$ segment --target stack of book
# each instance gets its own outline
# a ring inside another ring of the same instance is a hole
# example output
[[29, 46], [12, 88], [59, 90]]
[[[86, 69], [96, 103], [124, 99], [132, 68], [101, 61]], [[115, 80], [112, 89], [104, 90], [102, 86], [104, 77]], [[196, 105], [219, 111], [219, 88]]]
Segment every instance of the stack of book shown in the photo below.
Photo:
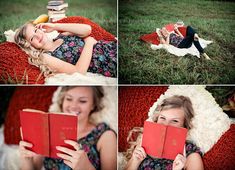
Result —
[[67, 6], [68, 8], [68, 3], [64, 3], [64, 0], [50, 0], [49, 2], [48, 0], [48, 5], [47, 5], [49, 20], [50, 22], [54, 22], [61, 19], [66, 17], [65, 13]]

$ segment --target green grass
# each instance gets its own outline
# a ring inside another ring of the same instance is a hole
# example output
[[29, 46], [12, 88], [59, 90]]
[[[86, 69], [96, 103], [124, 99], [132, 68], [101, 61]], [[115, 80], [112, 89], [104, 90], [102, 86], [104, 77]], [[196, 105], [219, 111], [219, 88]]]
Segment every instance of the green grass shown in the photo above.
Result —
[[[0, 42], [4, 42], [5, 40], [4, 31], [11, 29], [15, 29], [26, 22], [26, 21], [35, 19], [41, 14], [47, 14], [46, 5], [47, 7], [48, 0], [1, 0], [0, 3]], [[108, 31], [117, 36], [117, 5], [116, 0], [64, 0], [70, 5], [66, 11], [66, 16], [83, 16], [89, 18], [100, 25]]]
[[[235, 3], [231, 2], [196, 0], [179, 0], [181, 1], [166, 0], [162, 1], [158, 0], [119, 0], [119, 39], [120, 43], [119, 48], [119, 83], [124, 84], [205, 84], [231, 84], [235, 82], [235, 62], [234, 58], [235, 48], [235, 34], [234, 30], [235, 26]], [[168, 23], [176, 22], [179, 19], [184, 21], [185, 25], [190, 25], [196, 29], [201, 37], [207, 40], [211, 40], [214, 42], [206, 48], [205, 52], [211, 57], [212, 61], [208, 61], [189, 55], [182, 57], [178, 57], [168, 53], [162, 49], [155, 51], [150, 48], [150, 44], [144, 43], [138, 39], [141, 35], [153, 32], [157, 27], [159, 28]]]

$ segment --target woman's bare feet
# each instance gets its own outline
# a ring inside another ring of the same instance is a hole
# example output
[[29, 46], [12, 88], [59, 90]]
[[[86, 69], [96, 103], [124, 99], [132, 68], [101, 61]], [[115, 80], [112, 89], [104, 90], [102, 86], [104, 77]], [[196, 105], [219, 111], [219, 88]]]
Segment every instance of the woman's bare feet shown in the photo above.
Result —
[[202, 53], [202, 56], [207, 60], [211, 60], [211, 59], [206, 53]]

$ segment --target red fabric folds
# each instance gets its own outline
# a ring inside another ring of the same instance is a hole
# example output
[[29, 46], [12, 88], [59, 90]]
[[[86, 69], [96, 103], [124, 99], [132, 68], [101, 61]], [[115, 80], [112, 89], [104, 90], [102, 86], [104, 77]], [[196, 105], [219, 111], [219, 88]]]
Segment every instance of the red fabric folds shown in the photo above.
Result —
[[48, 109], [52, 102], [52, 96], [57, 87], [51, 86], [27, 86], [22, 86], [16, 88], [14, 93], [11, 98], [8, 108], [5, 120], [4, 127], [4, 131], [5, 143], [8, 144], [18, 144], [21, 138], [20, 135], [20, 123], [19, 110], [21, 110], [27, 108], [36, 109], [44, 111], [48, 111]]
[[[151, 32], [153, 33], [147, 34], [140, 36], [140, 40], [144, 41], [145, 42], [157, 45], [159, 45], [160, 41], [160, 40], [156, 32]], [[174, 31], [174, 24], [168, 24], [165, 26], [168, 31], [170, 32]], [[180, 27], [178, 28], [182, 35], [185, 36], [186, 34], [186, 27]]]

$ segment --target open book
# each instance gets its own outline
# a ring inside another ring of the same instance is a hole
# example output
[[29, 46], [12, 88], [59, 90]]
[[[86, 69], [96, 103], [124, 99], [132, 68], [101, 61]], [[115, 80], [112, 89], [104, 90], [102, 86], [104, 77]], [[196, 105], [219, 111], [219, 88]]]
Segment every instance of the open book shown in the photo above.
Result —
[[41, 111], [29, 109], [25, 109], [22, 111], [20, 111], [20, 120], [22, 131], [22, 137], [24, 141], [32, 143], [33, 147], [29, 149], [38, 154], [50, 157], [57, 158], [59, 157], [55, 154], [59, 152], [56, 148], [56, 146], [64, 146], [71, 149], [75, 149], [69, 145], [64, 143], [64, 139], [77, 141], [77, 130], [78, 120], [77, 115], [61, 113], [48, 113]]
[[184, 147], [186, 139], [187, 133], [187, 129], [185, 128], [180, 128], [171, 126], [167, 126], [153, 122], [145, 121], [144, 126], [142, 142], [142, 146], [145, 150], [146, 153], [152, 157], [159, 158], [164, 158], [174, 160], [178, 153], [183, 155]]

